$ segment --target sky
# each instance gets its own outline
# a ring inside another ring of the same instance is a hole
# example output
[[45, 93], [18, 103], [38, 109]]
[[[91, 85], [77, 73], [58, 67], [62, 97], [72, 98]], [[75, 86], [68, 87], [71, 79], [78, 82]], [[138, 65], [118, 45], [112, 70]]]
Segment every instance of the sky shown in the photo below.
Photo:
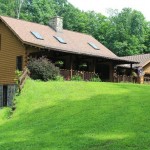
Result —
[[88, 10], [94, 10], [95, 12], [99, 12], [106, 16], [108, 16], [108, 12], [107, 14], [109, 8], [116, 9], [118, 9], [120, 11], [123, 9], [121, 8], [129, 7], [133, 9], [135, 9], [142, 12], [145, 17], [147, 21], [150, 21], [150, 0], [68, 0], [68, 2], [69, 2], [81, 10], [87, 11]]

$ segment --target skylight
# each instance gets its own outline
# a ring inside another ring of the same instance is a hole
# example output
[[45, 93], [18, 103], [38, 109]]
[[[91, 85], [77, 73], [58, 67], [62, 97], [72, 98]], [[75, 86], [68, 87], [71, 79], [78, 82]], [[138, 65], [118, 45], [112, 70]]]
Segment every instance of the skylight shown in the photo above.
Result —
[[59, 42], [63, 44], [68, 44], [64, 41], [65, 40], [60, 37], [56, 36], [55, 36], [53, 37], [59, 41]]
[[92, 47], [97, 50], [99, 50], [99, 49], [94, 43], [90, 42], [87, 43]]
[[40, 35], [40, 33], [32, 31], [30, 32], [38, 39], [43, 40], [45, 39], [41, 36], [43, 35]]

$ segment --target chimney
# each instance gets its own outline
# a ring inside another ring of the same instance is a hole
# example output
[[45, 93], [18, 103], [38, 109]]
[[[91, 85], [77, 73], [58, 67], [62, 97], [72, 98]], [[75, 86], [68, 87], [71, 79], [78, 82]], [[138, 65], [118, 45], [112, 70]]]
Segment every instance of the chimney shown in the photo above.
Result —
[[58, 16], [55, 16], [57, 17], [52, 17], [54, 18], [50, 19], [49, 24], [49, 26], [55, 30], [57, 32], [63, 32], [63, 18]]

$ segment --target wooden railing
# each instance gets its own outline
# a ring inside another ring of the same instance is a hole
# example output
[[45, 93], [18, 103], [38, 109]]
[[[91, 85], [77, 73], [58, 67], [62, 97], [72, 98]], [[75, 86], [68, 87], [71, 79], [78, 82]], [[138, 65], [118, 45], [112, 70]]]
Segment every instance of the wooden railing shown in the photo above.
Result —
[[125, 75], [118, 75], [114, 77], [114, 82], [127, 82], [138, 83], [139, 81], [138, 77], [129, 76]]
[[71, 78], [71, 70], [62, 69], [61, 68], [60, 73], [64, 78], [66, 80], [70, 80]]
[[74, 70], [70, 71], [72, 70], [61, 69], [60, 72], [60, 74], [65, 78], [63, 79], [70, 80], [71, 80], [72, 77], [76, 75], [82, 76], [80, 77], [84, 80], [89, 80], [95, 76], [96, 74], [94, 72], [80, 71]]
[[26, 67], [23, 71], [22, 75], [20, 76], [18, 80], [18, 85], [19, 91], [20, 93], [22, 89], [28, 76], [29, 76], [29, 71]]
[[150, 77], [144, 77], [144, 83], [146, 83], [150, 84]]

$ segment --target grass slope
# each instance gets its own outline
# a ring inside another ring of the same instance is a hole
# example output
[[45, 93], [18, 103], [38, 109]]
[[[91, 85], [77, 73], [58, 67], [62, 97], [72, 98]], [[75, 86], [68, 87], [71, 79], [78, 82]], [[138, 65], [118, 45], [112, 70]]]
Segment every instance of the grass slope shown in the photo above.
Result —
[[123, 84], [103, 83], [81, 82], [44, 82], [28, 80], [21, 94], [17, 99], [17, 108], [11, 119], [6, 119], [7, 108], [0, 111], [0, 150], [146, 150], [150, 149], [150, 86], [143, 85]]

